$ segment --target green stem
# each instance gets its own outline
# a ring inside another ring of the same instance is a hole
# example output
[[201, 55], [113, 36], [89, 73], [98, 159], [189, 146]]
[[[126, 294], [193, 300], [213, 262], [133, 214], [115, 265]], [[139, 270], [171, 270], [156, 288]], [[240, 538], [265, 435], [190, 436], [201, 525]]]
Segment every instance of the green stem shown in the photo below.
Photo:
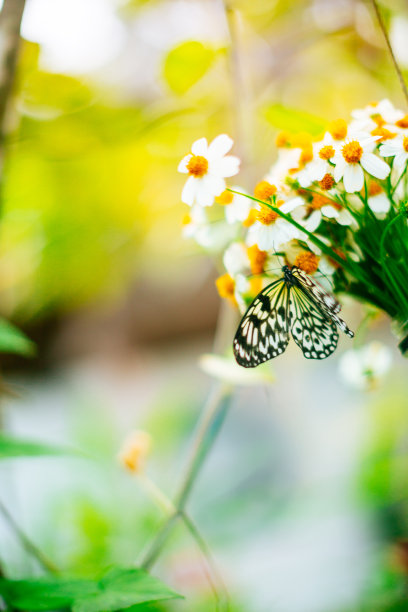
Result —
[[16, 522], [11, 514], [4, 504], [0, 500], [0, 512], [17, 537], [24, 549], [35, 558], [43, 568], [49, 572], [54, 574], [59, 572], [58, 568], [48, 559], [22, 530]]
[[175, 498], [174, 506], [175, 510], [173, 514], [167, 518], [156, 535], [149, 549], [141, 562], [141, 567], [148, 570], [152, 567], [162, 550], [173, 527], [182, 514], [191, 492], [193, 486], [204, 461], [212, 447], [224, 421], [230, 404], [231, 390], [229, 386], [219, 383], [209, 397], [200, 422], [195, 438], [191, 455], [187, 465], [186, 471]]

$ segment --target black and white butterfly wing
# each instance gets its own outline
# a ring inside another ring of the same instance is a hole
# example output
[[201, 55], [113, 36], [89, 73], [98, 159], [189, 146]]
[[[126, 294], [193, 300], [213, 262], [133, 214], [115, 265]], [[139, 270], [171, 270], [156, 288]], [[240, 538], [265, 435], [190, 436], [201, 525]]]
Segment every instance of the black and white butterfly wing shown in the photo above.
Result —
[[289, 307], [290, 289], [283, 278], [268, 285], [254, 300], [240, 322], [233, 344], [234, 355], [238, 364], [246, 368], [255, 367], [260, 364], [279, 355], [285, 351], [289, 341], [290, 323], [290, 311]]
[[311, 359], [324, 359], [331, 355], [335, 350], [338, 342], [339, 336], [336, 326], [325, 312], [320, 309], [314, 301], [303, 291], [301, 287], [293, 286], [290, 293], [290, 305], [291, 333], [294, 340], [303, 352], [304, 357]]
[[301, 285], [308, 291], [323, 310], [329, 313], [337, 314], [341, 309], [341, 305], [335, 297], [335, 296], [325, 290], [323, 286], [307, 274], [301, 269], [295, 266], [291, 269], [291, 274], [300, 281]]
[[304, 291], [306, 295], [311, 297], [313, 302], [315, 302], [319, 309], [325, 313], [344, 333], [350, 337], [354, 337], [354, 333], [347, 325], [343, 319], [339, 317], [337, 313], [341, 310], [341, 305], [334, 296], [326, 291], [321, 285], [302, 270], [294, 266], [291, 271], [292, 276], [296, 278], [300, 286]]

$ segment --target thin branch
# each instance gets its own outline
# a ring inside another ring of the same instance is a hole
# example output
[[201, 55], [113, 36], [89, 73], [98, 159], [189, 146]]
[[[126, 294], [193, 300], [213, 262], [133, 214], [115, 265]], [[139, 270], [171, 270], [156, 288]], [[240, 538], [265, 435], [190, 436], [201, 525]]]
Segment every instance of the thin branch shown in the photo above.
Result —
[[167, 518], [156, 535], [150, 547], [141, 563], [141, 567], [147, 570], [151, 568], [160, 554], [174, 525], [183, 512], [199, 472], [215, 440], [227, 413], [230, 403], [231, 391], [229, 387], [223, 384], [218, 384], [208, 398], [195, 438], [192, 451], [187, 466], [174, 502], [175, 512]]
[[377, 0], [371, 0], [380, 28], [382, 32], [396, 72], [398, 76], [403, 93], [408, 104], [408, 90], [401, 70], [395, 56], [386, 28], [381, 12], [379, 8]]
[[58, 569], [38, 548], [25, 533], [24, 533], [16, 522], [11, 514], [4, 504], [0, 500], [0, 512], [9, 526], [17, 537], [24, 549], [36, 559], [44, 569], [51, 573], [58, 573]]

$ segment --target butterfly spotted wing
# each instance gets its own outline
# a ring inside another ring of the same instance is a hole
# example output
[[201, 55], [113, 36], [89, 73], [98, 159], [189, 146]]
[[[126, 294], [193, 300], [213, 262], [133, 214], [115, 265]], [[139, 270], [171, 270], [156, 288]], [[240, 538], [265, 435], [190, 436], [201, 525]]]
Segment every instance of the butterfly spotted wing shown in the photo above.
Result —
[[241, 321], [236, 334], [233, 345], [234, 354], [238, 364], [244, 367], [254, 367], [284, 352], [289, 342], [290, 322], [290, 310], [289, 306], [290, 290], [283, 278], [272, 283], [259, 293], [250, 306]]
[[309, 283], [310, 278], [297, 268], [289, 269], [285, 265], [283, 277], [268, 286], [255, 298], [242, 319], [233, 342], [234, 355], [238, 363], [244, 367], [254, 367], [284, 352], [289, 342], [290, 333], [305, 357], [311, 359], [324, 359], [335, 351], [339, 336], [336, 325], [351, 337], [354, 335], [337, 313], [340, 309], [337, 300], [318, 285], [316, 290], [314, 283]]

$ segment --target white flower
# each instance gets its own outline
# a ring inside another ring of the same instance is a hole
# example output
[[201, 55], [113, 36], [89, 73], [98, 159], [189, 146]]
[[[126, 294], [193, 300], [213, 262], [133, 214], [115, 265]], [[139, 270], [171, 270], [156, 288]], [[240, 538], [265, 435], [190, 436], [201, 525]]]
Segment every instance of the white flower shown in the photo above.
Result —
[[370, 132], [381, 126], [389, 130], [395, 129], [395, 122], [403, 118], [404, 114], [401, 110], [395, 108], [391, 102], [387, 99], [384, 99], [379, 102], [370, 104], [363, 109], [357, 109], [351, 112], [353, 119], [350, 125], [350, 128], [355, 131], [363, 131]]
[[278, 151], [278, 157], [276, 162], [271, 167], [265, 178], [266, 181], [275, 186], [280, 190], [284, 191], [288, 191], [288, 187], [285, 183], [285, 180], [290, 170], [299, 168], [302, 151], [300, 148], [280, 148]]
[[257, 368], [245, 369], [238, 365], [233, 357], [228, 358], [213, 354], [204, 354], [200, 359], [200, 365], [202, 370], [209, 375], [230, 384], [243, 386], [256, 385], [263, 383], [269, 383], [274, 382], [275, 378], [272, 373], [268, 364], [263, 364]]
[[346, 351], [341, 357], [339, 365], [339, 372], [344, 381], [351, 386], [362, 390], [366, 390], [375, 388], [388, 372], [391, 366], [392, 360], [392, 354], [390, 349], [384, 345], [378, 342], [372, 342], [358, 349]]
[[309, 187], [312, 182], [322, 180], [325, 175], [333, 173], [333, 168], [329, 161], [335, 154], [335, 150], [333, 146], [333, 137], [327, 132], [322, 140], [313, 144], [313, 159], [305, 165], [305, 167], [297, 174], [297, 179], [301, 187]]
[[331, 219], [335, 219], [338, 224], [347, 226], [352, 224], [353, 218], [347, 209], [341, 206], [334, 201], [321, 194], [315, 194], [310, 204], [296, 209], [293, 214], [293, 218], [297, 221], [302, 223], [306, 230], [313, 232], [318, 228], [323, 218]]
[[185, 215], [183, 222], [182, 234], [185, 239], [193, 239], [197, 244], [206, 249], [213, 251], [217, 251], [223, 249], [230, 241], [233, 237], [233, 228], [223, 221], [214, 222], [210, 222], [204, 209], [200, 205], [196, 205], [191, 208], [190, 214]]
[[368, 190], [369, 192], [369, 196], [367, 200], [367, 203], [370, 208], [375, 214], [380, 215], [386, 214], [389, 210], [391, 205], [389, 200], [386, 194], [378, 183], [373, 182], [369, 186]]
[[408, 137], [400, 135], [395, 138], [380, 145], [379, 152], [383, 157], [394, 157], [394, 167], [401, 169], [407, 164], [408, 158]]
[[250, 263], [246, 245], [242, 242], [234, 242], [229, 245], [224, 254], [223, 261], [225, 268], [230, 276], [234, 277], [238, 274], [250, 274]]
[[364, 137], [348, 139], [345, 142], [336, 153], [332, 160], [335, 165], [334, 173], [334, 177], [337, 183], [343, 178], [344, 187], [347, 192], [351, 193], [362, 190], [364, 184], [364, 173], [363, 168], [371, 175], [382, 180], [386, 178], [390, 172], [390, 168], [386, 162], [378, 157], [372, 152], [378, 137]]
[[[252, 207], [252, 200], [244, 195], [235, 194], [230, 191], [225, 190], [216, 198], [216, 202], [224, 206], [225, 208], [225, 217], [228, 223], [231, 224], [238, 222], [242, 222], [246, 220]], [[245, 194], [245, 190], [238, 186], [232, 186], [231, 189], [238, 192]]]
[[227, 155], [234, 142], [226, 134], [218, 135], [208, 146], [207, 140], [202, 138], [194, 142], [191, 149], [191, 153], [184, 157], [179, 164], [178, 171], [190, 175], [182, 191], [182, 201], [191, 206], [196, 203], [201, 206], [211, 206], [214, 201], [214, 197], [219, 196], [226, 187], [225, 178], [233, 176], [238, 173], [240, 160], [236, 157]]
[[[288, 221], [281, 217], [275, 212], [265, 206], [258, 210], [257, 217], [257, 221], [249, 228], [246, 241], [249, 246], [257, 245], [260, 250], [266, 251], [279, 249], [280, 245], [289, 241], [294, 238], [298, 238], [300, 234], [299, 230]], [[279, 206], [280, 210], [285, 213], [289, 213], [305, 203], [301, 197], [295, 197]]]

